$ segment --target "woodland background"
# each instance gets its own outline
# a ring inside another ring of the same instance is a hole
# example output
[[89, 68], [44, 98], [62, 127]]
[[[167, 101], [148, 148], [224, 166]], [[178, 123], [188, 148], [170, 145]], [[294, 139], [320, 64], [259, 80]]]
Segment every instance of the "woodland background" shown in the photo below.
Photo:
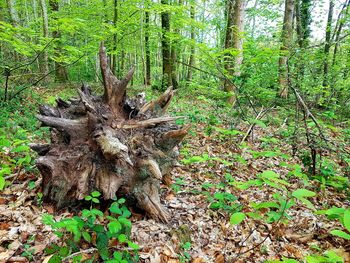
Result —
[[[23, 262], [101, 260], [115, 262], [350, 262], [350, 205], [349, 201], [350, 149], [350, 0], [208, 0], [47, 0], [0, 0], [0, 191], [0, 261]], [[98, 52], [101, 41], [106, 46], [111, 70], [120, 79], [134, 65], [135, 71], [127, 95], [145, 92], [148, 101], [171, 86], [178, 91], [169, 114], [186, 116], [176, 124], [191, 124], [191, 129], [181, 148], [179, 165], [174, 169], [172, 186], [162, 188], [162, 201], [171, 213], [173, 220], [167, 225], [145, 218], [141, 211], [125, 207], [123, 198], [111, 205], [110, 210], [119, 221], [110, 218], [99, 200], [101, 194], [97, 191], [86, 197], [86, 209], [67, 210], [57, 214], [51, 206], [43, 202], [40, 174], [35, 167], [35, 153], [30, 150], [29, 143], [49, 140], [48, 129], [40, 127], [35, 115], [40, 104], [55, 104], [57, 97], [70, 98], [83, 83], [88, 83], [94, 92], [101, 93], [102, 80]]]

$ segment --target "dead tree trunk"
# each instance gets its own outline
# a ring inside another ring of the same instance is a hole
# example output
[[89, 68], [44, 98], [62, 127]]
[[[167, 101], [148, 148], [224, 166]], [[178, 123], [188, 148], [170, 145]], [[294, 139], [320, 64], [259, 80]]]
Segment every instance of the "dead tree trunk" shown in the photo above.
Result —
[[43, 125], [51, 127], [51, 145], [32, 145], [32, 149], [38, 152], [40, 156], [35, 162], [43, 177], [42, 185], [44, 197], [49, 201], [55, 202], [58, 208], [70, 205], [75, 200], [81, 200], [93, 190], [100, 191], [105, 199], [111, 199], [115, 197], [116, 193], [133, 195], [137, 201], [138, 206], [146, 211], [149, 216], [167, 222], [168, 214], [161, 204], [159, 194], [160, 182], [168, 176], [178, 154], [177, 147], [187, 133], [188, 127], [181, 128], [171, 122], [179, 118], [162, 116], [165, 112], [169, 105], [174, 93], [171, 87], [156, 100], [146, 103], [143, 96], [139, 95], [135, 98], [131, 99], [126, 96], [126, 88], [134, 73], [134, 69], [130, 70], [124, 79], [120, 80], [114, 76], [109, 66], [105, 49], [101, 43], [100, 52], [100, 63], [104, 85], [104, 96], [94, 96], [86, 86], [79, 90], [79, 98], [73, 98], [68, 102], [58, 99], [56, 108], [45, 106], [40, 106], [40, 113], [37, 117]]

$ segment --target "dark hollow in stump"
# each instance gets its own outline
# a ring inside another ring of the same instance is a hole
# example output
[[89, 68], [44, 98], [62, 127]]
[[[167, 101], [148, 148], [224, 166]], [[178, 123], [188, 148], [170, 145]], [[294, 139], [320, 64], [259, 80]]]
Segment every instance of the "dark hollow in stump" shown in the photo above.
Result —
[[134, 72], [133, 67], [128, 73], [124, 79], [120, 80], [115, 77], [110, 69], [105, 49], [102, 43], [99, 54], [104, 87], [104, 96], [94, 96], [88, 87], [84, 86], [78, 90], [79, 98], [73, 98], [68, 101], [57, 99], [57, 104], [55, 108], [46, 105], [40, 106], [40, 113], [37, 117], [43, 125], [51, 127], [51, 144], [39, 145], [32, 145], [32, 149], [38, 152], [40, 156], [35, 163], [43, 176], [42, 185], [45, 200], [54, 202], [58, 208], [69, 206], [72, 202], [82, 199], [94, 190], [100, 191], [105, 199], [111, 199], [115, 197], [117, 192], [134, 196], [139, 207], [145, 210], [148, 215], [155, 219], [168, 222], [168, 214], [161, 204], [159, 194], [160, 182], [169, 180], [169, 173], [178, 156], [178, 146], [188, 131], [188, 126], [181, 128], [173, 123], [178, 117], [161, 116], [166, 112], [174, 93], [171, 87], [167, 90], [156, 100], [146, 103], [144, 98], [141, 94], [131, 99], [126, 97], [126, 88]]

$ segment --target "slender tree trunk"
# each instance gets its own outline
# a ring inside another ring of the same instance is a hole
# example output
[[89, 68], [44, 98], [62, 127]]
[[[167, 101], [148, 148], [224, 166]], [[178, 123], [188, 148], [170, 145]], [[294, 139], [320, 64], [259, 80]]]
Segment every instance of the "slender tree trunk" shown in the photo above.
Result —
[[14, 0], [6, 0], [7, 5], [11, 21], [12, 25], [15, 27], [19, 25], [19, 19], [16, 7], [16, 1]]
[[[65, 82], [68, 80], [68, 76], [67, 71], [65, 67], [62, 62], [55, 61], [55, 81], [61, 82]], [[56, 29], [52, 32], [52, 36], [55, 40], [55, 53], [58, 57], [61, 52], [61, 35], [60, 30]], [[53, 12], [58, 12], [59, 10], [59, 5], [57, 0], [49, 0], [49, 4]], [[56, 19], [55, 14], [53, 19]]]
[[[112, 71], [115, 75], [117, 70], [117, 68], [116, 70], [117, 64], [117, 33], [116, 33], [114, 34], [113, 35], [113, 47], [112, 52], [113, 50], [112, 59]], [[118, 19], [118, 0], [114, 0], [114, 7], [113, 12], [114, 10], [113, 19], [113, 24], [114, 28], [116, 28]]]
[[294, 4], [294, 0], [285, 0], [285, 6], [284, 19], [282, 33], [282, 44], [280, 50], [281, 54], [279, 60], [279, 84], [280, 88], [279, 95], [283, 98], [288, 98], [288, 69], [287, 65], [288, 61], [288, 54], [287, 54], [290, 50], [292, 42], [293, 28], [293, 22]]
[[37, 12], [37, 0], [33, 0], [33, 14], [35, 21], [38, 17]]
[[[251, 37], [254, 38], [255, 31], [256, 21], [256, 16], [254, 15], [252, 19], [252, 26], [251, 33]], [[259, 0], [255, 0], [253, 8], [253, 10], [256, 10], [258, 5]]]
[[[172, 72], [171, 57], [170, 42], [168, 34], [170, 33], [170, 15], [168, 11], [164, 11], [161, 15], [162, 38], [161, 42], [162, 46], [163, 67], [162, 88], [164, 90], [168, 87], [173, 85], [172, 80]], [[161, 0], [161, 4], [166, 6], [167, 4], [168, 6], [168, 0]]]
[[[238, 54], [233, 57], [229, 51], [226, 55], [224, 63], [227, 74], [230, 79], [225, 81], [224, 86], [226, 92], [234, 93], [236, 91], [233, 78], [235, 75], [236, 77], [241, 75], [241, 67], [243, 59], [243, 42], [242, 33], [244, 29], [244, 12], [245, 0], [228, 0], [227, 22], [225, 44], [225, 49], [229, 49], [232, 48], [236, 50]], [[235, 103], [235, 97], [232, 93], [228, 101], [231, 105]]]
[[235, 2], [235, 6], [234, 11], [235, 9], [234, 24], [233, 44], [233, 48], [237, 50], [239, 55], [235, 56], [234, 67], [235, 71], [234, 74], [236, 76], [240, 76], [241, 74], [241, 67], [243, 60], [243, 39], [242, 34], [244, 30], [244, 13], [245, 1], [243, 0], [236, 0]]
[[345, 18], [347, 17], [350, 4], [350, 0], [346, 0], [346, 1], [344, 4], [340, 14], [339, 15], [337, 23], [338, 25], [335, 32], [335, 38], [334, 40], [335, 44], [334, 49], [332, 62], [332, 66], [334, 65], [336, 61], [336, 57], [339, 47], [339, 41], [342, 30], [343, 27], [345, 22]]
[[151, 71], [150, 52], [150, 44], [149, 40], [150, 26], [150, 16], [149, 11], [146, 11], [145, 14], [145, 26], [146, 24], [145, 33], [145, 55], [146, 59], [145, 64], [145, 73], [146, 71], [145, 80], [145, 84], [146, 86], [150, 86], [151, 84]]
[[[191, 29], [191, 41], [192, 41], [190, 49], [190, 56], [188, 64], [189, 64], [187, 75], [187, 81], [192, 81], [193, 67], [195, 64], [195, 28], [192, 24]], [[191, 3], [190, 10], [190, 17], [194, 22], [195, 18], [195, 4], [193, 3]]]
[[296, 69], [297, 73], [297, 79], [296, 84], [298, 88], [303, 81], [305, 73], [305, 48], [308, 46], [309, 42], [310, 31], [311, 15], [310, 11], [311, 7], [311, 0], [296, 0], [295, 3], [296, 30], [297, 34], [298, 45], [301, 50], [297, 56], [297, 65]]
[[323, 71], [323, 87], [327, 87], [329, 83], [328, 84], [328, 79], [329, 63], [328, 59], [330, 51], [331, 41], [332, 22], [333, 18], [334, 1], [332, 0], [330, 0], [329, 4], [329, 8], [327, 22], [326, 31], [326, 35], [324, 51]]
[[[46, 40], [48, 40], [49, 36], [49, 31], [48, 16], [46, 2], [45, 0], [40, 0], [40, 4], [42, 17], [43, 23], [43, 35]], [[43, 59], [41, 72], [46, 75], [49, 71], [48, 56], [48, 54], [46, 50], [43, 53]], [[49, 81], [48, 80], [46, 77], [45, 82]]]

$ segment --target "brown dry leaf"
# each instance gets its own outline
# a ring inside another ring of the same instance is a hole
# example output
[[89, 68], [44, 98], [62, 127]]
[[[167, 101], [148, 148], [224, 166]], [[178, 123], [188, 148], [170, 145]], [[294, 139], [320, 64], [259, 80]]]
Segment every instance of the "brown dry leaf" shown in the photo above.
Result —
[[218, 254], [215, 258], [215, 262], [213, 263], [224, 263], [225, 262], [225, 258], [224, 255], [220, 254]]
[[51, 255], [47, 256], [46, 256], [43, 261], [42, 263], [48, 263], [52, 256], [53, 258], [54, 254]]
[[12, 253], [12, 251], [11, 253], [8, 249], [7, 251], [3, 252], [0, 253], [0, 262], [7, 262], [7, 260], [11, 257]]
[[172, 193], [170, 193], [164, 198], [168, 201], [170, 201], [174, 199], [175, 197], [176, 196]]
[[205, 260], [203, 258], [197, 257], [199, 258], [195, 258], [190, 262], [193, 263], [205, 263]]
[[20, 234], [22, 243], [25, 243], [27, 240], [30, 234], [30, 233], [26, 231], [22, 231]]
[[149, 256], [150, 262], [151, 263], [161, 263], [161, 259], [159, 254], [155, 251], [154, 252], [154, 253]]
[[284, 248], [295, 257], [299, 259], [302, 259], [303, 258], [303, 254], [295, 247], [291, 245], [287, 244], [286, 244]]
[[40, 244], [36, 245], [30, 248], [34, 250], [34, 254], [38, 254], [42, 252], [43, 252], [46, 247], [46, 244]]
[[27, 258], [25, 257], [19, 256], [15, 256], [17, 257], [12, 257], [9, 259], [8, 259], [7, 263], [16, 263], [25, 262], [29, 262]]
[[46, 205], [48, 204], [44, 205], [43, 207], [49, 214], [53, 214], [54, 212], [54, 207], [51, 205]]
[[0, 222], [0, 230], [8, 230], [10, 228], [10, 224], [5, 222]]
[[7, 203], [8, 201], [4, 198], [0, 198], [0, 205], [8, 204]]

